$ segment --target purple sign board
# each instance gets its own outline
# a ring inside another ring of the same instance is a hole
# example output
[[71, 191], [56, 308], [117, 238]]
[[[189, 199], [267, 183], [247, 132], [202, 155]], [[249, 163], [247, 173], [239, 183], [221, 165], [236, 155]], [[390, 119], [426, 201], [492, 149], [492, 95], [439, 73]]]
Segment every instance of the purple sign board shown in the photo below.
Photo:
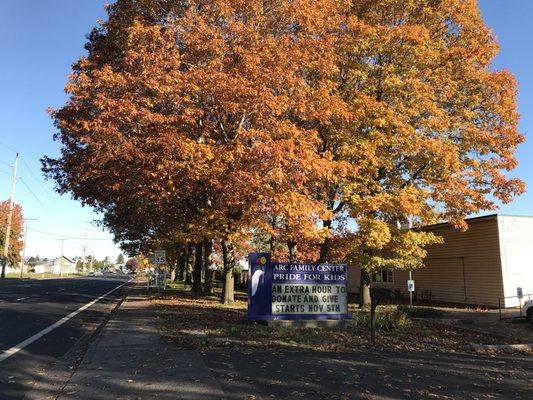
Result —
[[250, 267], [249, 271], [250, 277], [248, 285], [248, 318], [252, 320], [297, 319], [345, 319], [350, 318], [347, 308], [347, 264], [311, 263], [284, 263], [272, 262], [269, 253], [251, 253], [249, 257]]

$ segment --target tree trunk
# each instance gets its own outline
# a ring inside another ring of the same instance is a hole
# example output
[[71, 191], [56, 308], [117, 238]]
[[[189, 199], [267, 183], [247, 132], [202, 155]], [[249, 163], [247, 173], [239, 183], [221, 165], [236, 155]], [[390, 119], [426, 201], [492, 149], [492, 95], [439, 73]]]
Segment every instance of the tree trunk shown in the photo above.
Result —
[[180, 263], [181, 257], [181, 249], [178, 243], [174, 243], [174, 248], [176, 256], [175, 260], [174, 267], [171, 272], [171, 276], [170, 278], [172, 282], [178, 282], [180, 279], [180, 273], [181, 261]]
[[213, 259], [212, 252], [213, 248], [212, 244], [212, 240], [208, 238], [204, 238], [203, 244], [204, 252], [203, 266], [205, 279], [204, 284], [203, 293], [207, 295], [211, 295], [213, 291], [212, 288], [212, 272], [211, 267], [213, 264]]
[[186, 257], [184, 253], [181, 253], [178, 259], [178, 270], [175, 279], [176, 282], [180, 281], [181, 283], [184, 279], [185, 270], [186, 264]]
[[295, 241], [289, 240], [288, 239], [287, 243], [289, 254], [289, 262], [293, 263], [296, 262], [297, 257], [296, 256], [297, 248], [297, 244]]
[[187, 242], [187, 250], [185, 266], [185, 283], [186, 285], [190, 285], [192, 284], [193, 264], [193, 258], [194, 244], [189, 242], [188, 244]]
[[359, 299], [359, 307], [362, 308], [371, 304], [370, 296], [370, 275], [366, 269], [362, 267], [361, 270], [360, 282]]
[[193, 274], [193, 282], [192, 291], [198, 293], [202, 293], [202, 279], [203, 257], [203, 244], [200, 240], [200, 242], [195, 243], [195, 258]]
[[177, 271], [178, 267], [178, 264], [177, 261], [171, 269], [170, 274], [170, 279], [172, 282], [176, 281]]
[[234, 301], [234, 279], [233, 274], [235, 262], [234, 255], [234, 249], [233, 244], [226, 239], [222, 241], [223, 263], [223, 288], [221, 296], [221, 304], [232, 304]]
[[[320, 246], [320, 254], [318, 262], [323, 263], [324, 263], [328, 262], [330, 246], [330, 238], [326, 237]], [[331, 224], [332, 224], [331, 220], [324, 220], [323, 223], [323, 227], [329, 229], [331, 228]]]

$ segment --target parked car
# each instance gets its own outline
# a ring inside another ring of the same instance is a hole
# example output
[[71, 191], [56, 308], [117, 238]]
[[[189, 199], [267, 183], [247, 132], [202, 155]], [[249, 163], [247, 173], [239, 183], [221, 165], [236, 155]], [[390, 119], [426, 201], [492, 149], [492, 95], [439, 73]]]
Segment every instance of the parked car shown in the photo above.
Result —
[[93, 277], [95, 276], [95, 272], [93, 271], [89, 271], [88, 274], [88, 276]]
[[523, 314], [529, 322], [533, 325], [533, 300], [529, 300], [525, 302], [523, 306]]

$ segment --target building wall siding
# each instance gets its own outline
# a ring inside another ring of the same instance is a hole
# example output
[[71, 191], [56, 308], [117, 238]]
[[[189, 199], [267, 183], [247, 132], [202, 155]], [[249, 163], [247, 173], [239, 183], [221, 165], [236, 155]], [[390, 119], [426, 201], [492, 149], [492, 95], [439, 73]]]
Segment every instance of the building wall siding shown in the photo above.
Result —
[[499, 216], [498, 220], [500, 236], [500, 244], [502, 264], [503, 280], [505, 300], [505, 306], [510, 307], [519, 305], [519, 300], [514, 296], [517, 296], [517, 288], [522, 287], [524, 295], [533, 294], [533, 218], [529, 217]]
[[[503, 297], [503, 284], [499, 246], [498, 223], [496, 216], [469, 220], [469, 228], [465, 233], [447, 224], [436, 225], [425, 229], [443, 237], [445, 243], [428, 247], [428, 256], [425, 261], [426, 267], [412, 272], [418, 296], [431, 293], [432, 300], [452, 303], [497, 306], [499, 297]], [[400, 291], [407, 295], [407, 288], [408, 271], [395, 270], [393, 284], [374, 284], [375, 286], [386, 287]], [[349, 291], [358, 292], [360, 272], [358, 268], [351, 268], [349, 279], [354, 279], [349, 285]]]

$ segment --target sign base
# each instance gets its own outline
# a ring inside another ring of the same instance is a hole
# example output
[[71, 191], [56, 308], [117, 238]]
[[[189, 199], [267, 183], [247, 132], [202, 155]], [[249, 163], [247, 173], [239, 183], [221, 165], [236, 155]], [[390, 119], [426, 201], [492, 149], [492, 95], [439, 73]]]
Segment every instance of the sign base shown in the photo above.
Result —
[[274, 326], [302, 328], [336, 328], [343, 327], [347, 324], [347, 319], [332, 319], [322, 320], [308, 319], [304, 320], [300, 319], [296, 320], [285, 320], [277, 319], [275, 320], [270, 320], [266, 322], [268, 326]]

